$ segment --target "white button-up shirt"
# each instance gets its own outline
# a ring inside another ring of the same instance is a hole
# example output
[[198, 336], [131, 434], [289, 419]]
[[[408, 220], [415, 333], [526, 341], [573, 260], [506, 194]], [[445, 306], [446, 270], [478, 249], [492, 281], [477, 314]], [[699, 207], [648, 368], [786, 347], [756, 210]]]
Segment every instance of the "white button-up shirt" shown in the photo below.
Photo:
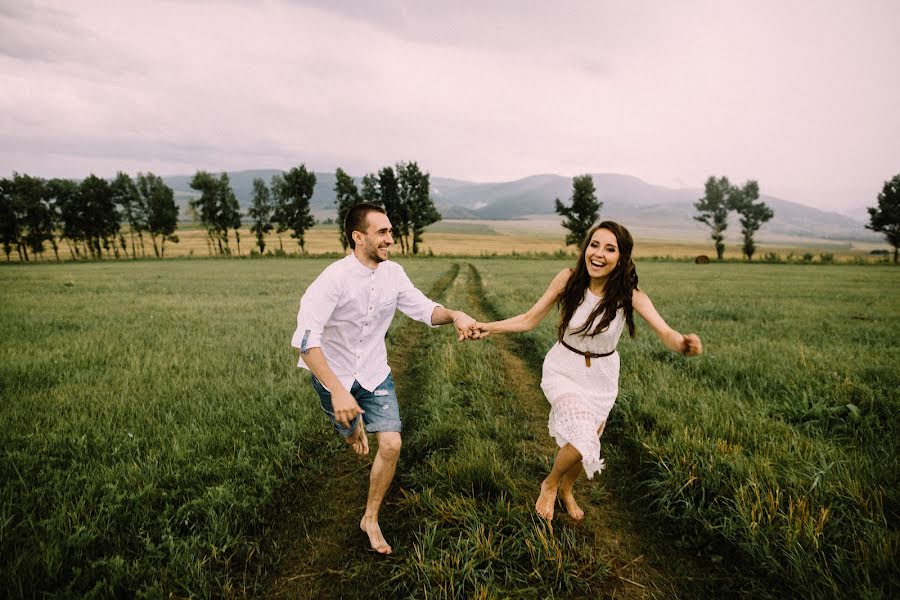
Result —
[[[414, 286], [400, 265], [390, 261], [381, 262], [374, 270], [364, 266], [353, 253], [327, 267], [307, 289], [301, 298], [297, 319], [297, 326], [290, 344], [305, 354], [310, 348], [320, 347], [329, 366], [345, 388], [349, 391], [355, 379], [365, 389], [371, 391], [381, 384], [390, 372], [387, 359], [385, 336], [397, 308], [411, 318], [431, 326], [432, 312], [440, 305], [430, 300]], [[297, 366], [309, 369], [301, 358]]]

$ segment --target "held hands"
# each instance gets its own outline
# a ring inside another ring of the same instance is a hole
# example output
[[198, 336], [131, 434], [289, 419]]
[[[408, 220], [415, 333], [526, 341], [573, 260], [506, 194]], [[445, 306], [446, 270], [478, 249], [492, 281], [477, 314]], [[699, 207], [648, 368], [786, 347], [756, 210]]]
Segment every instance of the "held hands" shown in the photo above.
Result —
[[487, 323], [475, 322], [471, 327], [469, 331], [468, 339], [478, 340], [487, 337], [490, 333]]
[[702, 354], [703, 349], [700, 337], [692, 333], [691, 334], [683, 335], [683, 339], [681, 353], [686, 356], [696, 356]]
[[467, 314], [458, 311], [453, 318], [453, 323], [457, 331], [458, 337], [458, 341], [471, 340], [477, 340], [485, 337], [489, 334], [488, 325], [489, 324], [478, 322]]
[[476, 322], [472, 317], [458, 310], [453, 317], [453, 323], [457, 331], [458, 337], [458, 341], [462, 341], [470, 338], [470, 332], [472, 327]]

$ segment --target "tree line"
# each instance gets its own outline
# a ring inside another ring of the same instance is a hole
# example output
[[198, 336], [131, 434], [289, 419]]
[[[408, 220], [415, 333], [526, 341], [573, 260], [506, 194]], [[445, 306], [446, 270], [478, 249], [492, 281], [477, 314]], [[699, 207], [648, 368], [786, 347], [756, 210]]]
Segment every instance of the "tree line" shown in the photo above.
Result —
[[[393, 227], [395, 240], [399, 243], [402, 254], [418, 254], [426, 227], [440, 220], [441, 216], [430, 197], [430, 174], [421, 170], [416, 162], [400, 162], [393, 166], [387, 166], [374, 173], [366, 174], [361, 181], [361, 191], [357, 186], [355, 180], [340, 167], [336, 169], [335, 195], [337, 235], [345, 252], [349, 245], [343, 227], [344, 220], [351, 207], [364, 201], [384, 207]], [[316, 182], [315, 174], [308, 171], [302, 166], [273, 177], [269, 187], [262, 178], [254, 178], [252, 202], [248, 214], [260, 254], [265, 252], [265, 235], [274, 229], [278, 235], [289, 230], [303, 250], [305, 246], [304, 232], [316, 223], [309, 211], [309, 204]]]
[[177, 242], [176, 229], [178, 212], [173, 192], [160, 177], [151, 173], [140, 173], [134, 178], [120, 171], [111, 182], [92, 174], [80, 182], [57, 178], [47, 180], [25, 174], [13, 173], [12, 177], [0, 179], [0, 238], [8, 262], [14, 249], [22, 262], [42, 257], [47, 242], [58, 261], [60, 243], [65, 243], [74, 258], [100, 258], [113, 255], [117, 258], [147, 254], [146, 242], [148, 237], [156, 257], [164, 257], [166, 242]]
[[[12, 177], [0, 179], [0, 236], [8, 262], [14, 250], [22, 262], [42, 257], [48, 243], [58, 262], [60, 243], [66, 244], [73, 258], [132, 257], [147, 256], [147, 241], [156, 257], [164, 257], [166, 242], [177, 243], [178, 210], [172, 189], [157, 175], [140, 173], [135, 177], [119, 172], [111, 182], [92, 174], [80, 182], [59, 178], [47, 180], [25, 174], [13, 173]], [[248, 219], [260, 254], [266, 252], [265, 236], [274, 230], [283, 252], [282, 233], [288, 232], [305, 254], [306, 232], [316, 224], [309, 204], [316, 184], [316, 175], [302, 164], [272, 177], [268, 185], [261, 177], [254, 180], [251, 206], [244, 216], [226, 172], [216, 175], [199, 169], [188, 184], [198, 194], [188, 202], [188, 211], [204, 230], [210, 255], [232, 255], [232, 239], [236, 252], [240, 254], [240, 227]], [[401, 162], [363, 176], [361, 190], [343, 169], [337, 168], [335, 189], [339, 240], [345, 252], [348, 246], [342, 227], [344, 218], [351, 206], [360, 202], [369, 202], [383, 206], [392, 222], [402, 252], [418, 254], [425, 228], [441, 218], [430, 197], [430, 175], [420, 169], [416, 162]]]
[[[754, 236], [761, 226], [773, 218], [774, 211], [763, 202], [757, 202], [760, 195], [758, 181], [750, 180], [740, 187], [731, 184], [727, 177], [710, 176], [705, 183], [705, 194], [693, 205], [698, 213], [693, 218], [711, 229], [711, 237], [714, 242], [718, 260], [722, 260], [724, 252], [724, 233], [728, 226], [728, 215], [733, 211], [738, 213], [743, 237], [742, 252], [747, 259], [751, 261], [756, 249]], [[603, 204], [598, 198], [591, 175], [587, 174], [574, 177], [572, 194], [567, 205], [555, 198], [555, 211], [566, 219], [561, 223], [568, 232], [565, 239], [566, 245], [579, 244], [593, 225], [598, 221]], [[900, 173], [884, 183], [881, 193], [877, 197], [878, 203], [877, 207], [868, 207], [870, 221], [866, 228], [884, 234], [886, 241], [894, 247], [894, 263], [898, 263], [900, 251]]]
[[[728, 213], [733, 210], [739, 213], [744, 238], [743, 251], [748, 260], [752, 260], [752, 256], [755, 250], [754, 235], [761, 225], [773, 217], [773, 211], [762, 202], [755, 202], [759, 197], [759, 187], [756, 181], [749, 181], [740, 188], [731, 185], [726, 177], [718, 178], [710, 177], [706, 183], [705, 196], [694, 205], [700, 214], [694, 218], [713, 229], [712, 237], [715, 242], [718, 259], [722, 259], [724, 251], [724, 232], [728, 224]], [[579, 244], [593, 225], [598, 221], [603, 204], [597, 197], [591, 174], [573, 177], [573, 191], [568, 205], [563, 204], [559, 198], [555, 199], [556, 212], [566, 218], [561, 224], [569, 231], [566, 235], [566, 245]]]

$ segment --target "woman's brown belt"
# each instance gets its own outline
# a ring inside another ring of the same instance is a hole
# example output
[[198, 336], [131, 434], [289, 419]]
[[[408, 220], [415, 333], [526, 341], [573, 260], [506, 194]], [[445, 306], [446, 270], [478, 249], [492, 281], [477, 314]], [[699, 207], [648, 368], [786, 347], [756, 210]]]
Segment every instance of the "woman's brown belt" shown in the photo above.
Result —
[[613, 354], [616, 350], [614, 349], [609, 352], [601, 354], [593, 353], [586, 351], [582, 351], [575, 348], [571, 346], [564, 341], [559, 339], [560, 344], [571, 351], [577, 354], [584, 356], [585, 360], [586, 367], [591, 367], [591, 358], [597, 358], [609, 356]]

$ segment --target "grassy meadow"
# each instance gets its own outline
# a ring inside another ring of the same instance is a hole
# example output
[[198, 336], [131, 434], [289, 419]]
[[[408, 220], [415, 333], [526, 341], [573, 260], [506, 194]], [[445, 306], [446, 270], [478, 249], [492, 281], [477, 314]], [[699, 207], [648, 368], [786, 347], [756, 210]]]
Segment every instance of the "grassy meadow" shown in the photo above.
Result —
[[[272, 541], [282, 494], [298, 482], [315, 485], [347, 451], [332, 435], [289, 345], [301, 290], [333, 259], [270, 259], [114, 262], [13, 265], [0, 269], [0, 397], [0, 586], [8, 596], [261, 596], [281, 550]], [[701, 334], [707, 353], [693, 360], [667, 353], [638, 318], [638, 338], [622, 340], [620, 397], [603, 440], [606, 462], [629, 466], [617, 484], [695, 547], [711, 544], [774, 581], [771, 596], [880, 598], [897, 594], [900, 497], [898, 341], [900, 337], [900, 270], [884, 267], [640, 262], [641, 284], [672, 327]], [[388, 560], [353, 564], [346, 575], [367, 575], [369, 588], [390, 597], [587, 597], [609, 585], [609, 562], [575, 526], [547, 527], [532, 515], [533, 491], [552, 457], [535, 446], [546, 417], [519, 405], [514, 374], [504, 367], [497, 340], [456, 345], [449, 330], [419, 327], [414, 341], [399, 317], [388, 334], [390, 360], [405, 362], [416, 398], [402, 399], [407, 431], [391, 509], [398, 523], [389, 533], [398, 552]], [[418, 287], [435, 291], [447, 305], [501, 318], [527, 309], [567, 260], [472, 259], [401, 260]], [[554, 323], [549, 319], [534, 332], [517, 338], [532, 373], [539, 377], [540, 358], [552, 343]], [[602, 496], [589, 500], [602, 511]]]

